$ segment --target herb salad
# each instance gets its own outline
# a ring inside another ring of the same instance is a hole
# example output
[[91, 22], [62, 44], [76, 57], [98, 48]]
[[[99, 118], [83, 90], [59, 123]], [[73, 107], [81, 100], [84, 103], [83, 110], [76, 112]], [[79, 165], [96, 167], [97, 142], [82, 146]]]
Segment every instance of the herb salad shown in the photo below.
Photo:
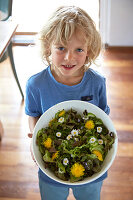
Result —
[[101, 119], [97, 118], [93, 113], [89, 113], [86, 109], [81, 116], [75, 109], [65, 110], [64, 109], [57, 112], [54, 117], [49, 123], [47, 127], [42, 129], [38, 131], [37, 135], [37, 139], [36, 141], [40, 152], [41, 152], [45, 167], [51, 170], [56, 176], [62, 180], [67, 181], [73, 182], [82, 180], [87, 177], [89, 177], [96, 173], [100, 171], [102, 167], [102, 164], [108, 152], [111, 148], [113, 143], [114, 143], [115, 137], [114, 133], [109, 131], [103, 123]]

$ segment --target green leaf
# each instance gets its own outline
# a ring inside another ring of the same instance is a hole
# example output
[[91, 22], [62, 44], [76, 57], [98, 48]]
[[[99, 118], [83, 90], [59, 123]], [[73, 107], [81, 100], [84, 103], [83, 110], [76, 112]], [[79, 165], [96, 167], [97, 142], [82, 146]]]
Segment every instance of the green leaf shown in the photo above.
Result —
[[47, 150], [46, 149], [44, 156], [43, 155], [43, 160], [46, 162], [53, 162], [51, 157], [50, 156], [50, 152]]
[[88, 117], [97, 117], [92, 113], [88, 113], [87, 116]]
[[64, 174], [66, 172], [65, 167], [61, 162], [59, 162], [57, 163], [58, 167], [59, 169], [60, 167], [60, 169]]

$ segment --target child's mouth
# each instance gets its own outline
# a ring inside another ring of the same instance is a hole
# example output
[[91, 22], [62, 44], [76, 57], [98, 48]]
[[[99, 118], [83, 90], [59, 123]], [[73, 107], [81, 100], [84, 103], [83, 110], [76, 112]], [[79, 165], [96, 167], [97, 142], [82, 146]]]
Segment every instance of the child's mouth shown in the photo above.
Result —
[[75, 65], [62, 65], [62, 67], [68, 70], [72, 69]]

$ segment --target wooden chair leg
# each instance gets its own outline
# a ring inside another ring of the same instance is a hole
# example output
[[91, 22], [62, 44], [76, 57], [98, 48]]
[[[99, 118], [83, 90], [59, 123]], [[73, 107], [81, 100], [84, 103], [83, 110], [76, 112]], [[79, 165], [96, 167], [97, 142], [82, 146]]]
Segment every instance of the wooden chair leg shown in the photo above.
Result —
[[19, 82], [15, 67], [13, 55], [12, 48], [12, 43], [10, 43], [8, 47], [8, 52], [10, 60], [13, 73], [16, 81], [22, 97], [22, 99], [24, 99], [24, 95], [21, 87]]
[[2, 135], [3, 137], [4, 131], [3, 126], [1, 120], [0, 121], [0, 142], [2, 139]]

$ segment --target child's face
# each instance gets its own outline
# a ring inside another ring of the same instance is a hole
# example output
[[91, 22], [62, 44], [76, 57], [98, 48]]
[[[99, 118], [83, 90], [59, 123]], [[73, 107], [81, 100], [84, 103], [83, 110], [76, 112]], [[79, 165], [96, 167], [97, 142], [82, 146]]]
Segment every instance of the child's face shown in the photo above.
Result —
[[55, 74], [59, 77], [66, 78], [70, 78], [76, 76], [83, 76], [83, 70], [86, 59], [87, 55], [88, 57], [87, 50], [87, 43], [84, 38], [85, 35], [80, 31], [76, 31], [72, 36], [66, 45], [66, 46], [61, 45], [63, 44], [57, 44], [53, 43], [51, 47], [51, 51], [52, 65], [51, 67], [54, 74]]

